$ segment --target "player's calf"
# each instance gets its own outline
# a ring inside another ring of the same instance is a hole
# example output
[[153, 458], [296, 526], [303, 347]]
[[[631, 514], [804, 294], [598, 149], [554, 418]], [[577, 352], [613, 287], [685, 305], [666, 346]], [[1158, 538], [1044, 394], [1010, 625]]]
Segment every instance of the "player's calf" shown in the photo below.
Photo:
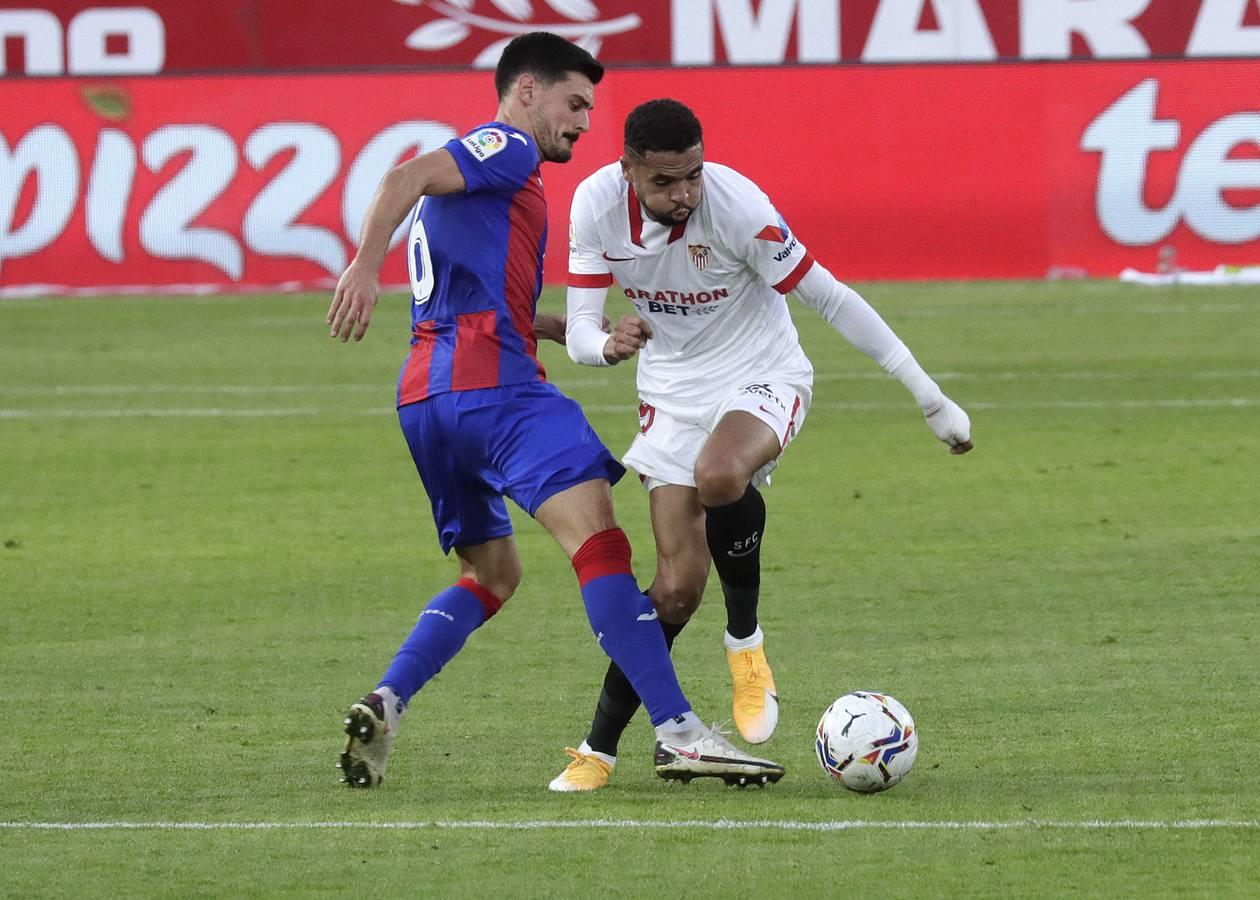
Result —
[[622, 530], [615, 528], [592, 535], [572, 557], [572, 564], [578, 577], [590, 625], [601, 647], [623, 672], [648, 710], [655, 725], [673, 717], [690, 713], [690, 706], [678, 685], [655, 607], [638, 589], [632, 573], [630, 545]]

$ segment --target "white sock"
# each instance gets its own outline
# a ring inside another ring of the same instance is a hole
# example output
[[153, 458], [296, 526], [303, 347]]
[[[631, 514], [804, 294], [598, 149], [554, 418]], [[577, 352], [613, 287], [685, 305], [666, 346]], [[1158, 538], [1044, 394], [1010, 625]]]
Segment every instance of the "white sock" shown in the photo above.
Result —
[[610, 766], [615, 766], [616, 760], [615, 756], [592, 750], [585, 739], [577, 749], [581, 753], [588, 756], [592, 756], [601, 760]]
[[754, 649], [762, 645], [764, 637], [761, 627], [758, 625], [753, 634], [745, 638], [739, 639], [734, 638], [728, 633], [724, 633], [724, 644], [727, 649], [733, 651], [740, 651]]
[[392, 732], [397, 730], [402, 713], [406, 710], [406, 706], [392, 689], [387, 686], [382, 686], [375, 689], [374, 693], [381, 697], [385, 708], [386, 724], [387, 729]]
[[656, 737], [661, 740], [684, 743], [694, 740], [706, 730], [704, 724], [692, 711], [689, 710], [681, 715], [668, 720], [655, 727]]

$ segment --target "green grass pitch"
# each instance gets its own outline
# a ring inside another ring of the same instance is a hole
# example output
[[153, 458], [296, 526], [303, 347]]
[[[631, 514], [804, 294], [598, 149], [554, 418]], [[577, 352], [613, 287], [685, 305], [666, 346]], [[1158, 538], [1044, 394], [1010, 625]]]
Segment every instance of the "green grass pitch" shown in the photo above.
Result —
[[[453, 580], [392, 412], [392, 386], [405, 349], [406, 301], [388, 297], [364, 343], [344, 347], [326, 337], [326, 296], [0, 301], [0, 896], [992, 896], [1256, 896], [1260, 880], [1260, 438], [1260, 290], [1152, 290], [1092, 283], [869, 285], [864, 292], [973, 419], [976, 452], [956, 459], [933, 439], [908, 395], [809, 311], [792, 304], [817, 376], [813, 409], [769, 489], [762, 618], [783, 704], [779, 732], [764, 749], [789, 768], [780, 785], [741, 792], [708, 780], [670, 787], [652, 775], [647, 721], [631, 725], [611, 787], [593, 796], [553, 796], [545, 787], [584, 733], [603, 668], [566, 559], [534, 522], [516, 517], [526, 576], [519, 593], [411, 705], [382, 790], [356, 793], [338, 786], [334, 768], [344, 707], [371, 687], [428, 597]], [[890, 691], [915, 713], [923, 740], [915, 771], [891, 793], [859, 797], [828, 784], [813, 758], [813, 727], [830, 700], [855, 687]], [[632, 367], [581, 369], [551, 344], [542, 353], [552, 380], [584, 404], [609, 446], [623, 451], [637, 426]], [[711, 581], [708, 599], [675, 648], [680, 678], [702, 717], [729, 718], [720, 593]], [[644, 492], [629, 477], [614, 492], [642, 581], [653, 575]], [[543, 308], [560, 310], [563, 296], [548, 290]]]

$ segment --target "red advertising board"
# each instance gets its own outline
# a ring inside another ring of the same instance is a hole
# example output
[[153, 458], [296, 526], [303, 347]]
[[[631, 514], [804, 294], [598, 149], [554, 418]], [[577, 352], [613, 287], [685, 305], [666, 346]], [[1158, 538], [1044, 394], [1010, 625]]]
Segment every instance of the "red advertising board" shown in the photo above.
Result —
[[[676, 96], [692, 105], [705, 125], [707, 158], [733, 165], [760, 184], [810, 250], [842, 279], [1041, 277], [1052, 267], [1073, 267], [1109, 277], [1127, 266], [1154, 268], [1161, 246], [1174, 245], [1183, 267], [1260, 263], [1260, 61], [1185, 62], [1042, 64], [616, 71], [599, 87], [592, 131], [581, 139], [572, 162], [542, 168], [551, 210], [546, 281], [564, 281], [568, 202], [577, 181], [620, 153], [620, 124], [633, 105], [655, 96]], [[142, 78], [109, 81], [27, 79], [8, 86], [0, 141], [0, 291], [23, 292], [38, 284], [85, 288], [195, 284], [217, 289], [328, 284], [350, 257], [363, 212], [380, 176], [398, 160], [494, 116], [494, 93], [487, 73]], [[387, 281], [405, 282], [401, 258], [392, 259]]]
[[749, 65], [796, 63], [1029, 60], [1260, 56], [1260, 0], [1036, 0], [637, 0], [168, 0], [32, 0], [0, 8], [0, 74], [135, 74], [216, 70], [286, 70], [492, 66], [503, 43], [519, 32], [542, 29], [563, 33], [612, 64]]

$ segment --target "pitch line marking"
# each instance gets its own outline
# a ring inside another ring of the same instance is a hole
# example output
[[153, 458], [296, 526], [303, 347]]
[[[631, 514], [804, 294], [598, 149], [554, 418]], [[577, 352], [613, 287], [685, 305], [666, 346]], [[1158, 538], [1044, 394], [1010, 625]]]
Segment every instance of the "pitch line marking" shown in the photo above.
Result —
[[1014, 830], [1091, 830], [1172, 831], [1217, 829], [1260, 830], [1260, 820], [1204, 819], [1170, 820], [1092, 820], [936, 821], [880, 821], [870, 820], [808, 821], [786, 820], [642, 820], [590, 819], [586, 820], [468, 821], [357, 822], [349, 821], [276, 822], [186, 822], [172, 821], [0, 822], [0, 830], [29, 831], [144, 831], [401, 830], [480, 830], [513, 831], [587, 829], [742, 830], [772, 830], [822, 832], [873, 830], [1009, 831]]
[[130, 418], [260, 418], [283, 417], [312, 417], [337, 413], [359, 415], [380, 415], [384, 412], [379, 409], [355, 409], [331, 411], [313, 407], [273, 408], [166, 408], [146, 409], [142, 408], [118, 409], [0, 409], [0, 419], [107, 419]]
[[68, 384], [44, 385], [0, 386], [0, 394], [15, 396], [115, 396], [142, 395], [210, 395], [217, 394], [247, 396], [258, 396], [274, 394], [322, 394], [330, 391], [392, 393], [395, 387], [385, 382], [376, 384], [348, 383], [329, 385], [248, 385], [226, 384], [211, 385], [129, 384], [105, 385], [78, 385]]
[[[265, 396], [271, 394], [325, 394], [332, 392], [393, 393], [393, 385], [382, 382], [373, 384], [361, 383], [259, 385], [224, 384], [196, 385], [151, 384], [85, 385], [64, 384], [44, 385], [0, 385], [0, 395], [21, 396], [213, 395]], [[1116, 372], [1067, 371], [1063, 372], [1036, 372], [1004, 371], [987, 373], [973, 372], [941, 372], [934, 375], [937, 381], [973, 380], [983, 382], [1032, 380], [1075, 381], [1116, 381], [1145, 380], [1158, 373], [1144, 371]], [[1215, 380], [1260, 380], [1260, 369], [1238, 369], [1234, 370], [1204, 370], [1187, 373], [1181, 378], [1194, 381]], [[815, 373], [814, 382], [887, 381], [892, 377], [881, 370]], [[562, 388], [611, 387], [615, 385], [614, 377], [591, 377], [560, 378], [555, 382]]]
[[[370, 407], [340, 408], [305, 407], [269, 408], [250, 407], [75, 409], [0, 409], [0, 419], [25, 420], [58, 419], [203, 418], [250, 418], [344, 416], [382, 417], [394, 411], [374, 405]], [[965, 405], [970, 410], [1005, 411], [1026, 409], [1075, 410], [1234, 408], [1260, 408], [1260, 398], [1166, 398], [1145, 400], [1079, 400], [995, 402], [973, 401]], [[913, 403], [819, 401], [811, 408], [838, 411], [905, 411], [913, 409]], [[626, 413], [632, 408], [627, 404], [584, 404], [583, 409], [589, 413], [607, 414]]]

